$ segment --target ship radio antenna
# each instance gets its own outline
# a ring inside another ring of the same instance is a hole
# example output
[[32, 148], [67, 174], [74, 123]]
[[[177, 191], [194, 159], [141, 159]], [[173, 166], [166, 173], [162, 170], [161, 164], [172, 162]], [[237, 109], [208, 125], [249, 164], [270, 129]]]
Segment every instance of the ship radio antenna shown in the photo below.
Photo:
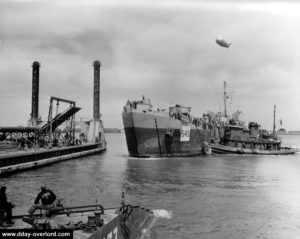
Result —
[[229, 98], [226, 91], [227, 84], [225, 80], [224, 82], [224, 116], [227, 117], [227, 99]]
[[223, 94], [224, 108], [224, 115], [227, 119], [228, 114], [227, 109], [227, 100], [230, 98], [232, 98], [232, 94], [233, 94], [236, 92], [234, 91], [227, 92], [227, 83], [228, 82], [224, 81], [224, 89], [223, 93], [220, 94]]
[[227, 118], [228, 114], [227, 113], [227, 100], [232, 97], [230, 96], [236, 92], [234, 91], [227, 92], [227, 83], [228, 82], [224, 81], [224, 88], [223, 92], [217, 92], [217, 94], [222, 94], [223, 96], [224, 107], [224, 111], [223, 116]]

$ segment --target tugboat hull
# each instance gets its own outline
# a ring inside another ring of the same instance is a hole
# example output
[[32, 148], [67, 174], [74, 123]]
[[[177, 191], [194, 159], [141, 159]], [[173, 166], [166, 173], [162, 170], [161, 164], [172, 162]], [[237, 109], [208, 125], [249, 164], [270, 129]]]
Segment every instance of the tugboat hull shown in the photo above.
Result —
[[212, 152], [216, 154], [250, 154], [269, 155], [282, 155], [293, 154], [299, 151], [297, 148], [285, 147], [281, 148], [277, 150], [271, 150], [251, 149], [243, 148], [233, 147], [217, 144], [211, 144]]

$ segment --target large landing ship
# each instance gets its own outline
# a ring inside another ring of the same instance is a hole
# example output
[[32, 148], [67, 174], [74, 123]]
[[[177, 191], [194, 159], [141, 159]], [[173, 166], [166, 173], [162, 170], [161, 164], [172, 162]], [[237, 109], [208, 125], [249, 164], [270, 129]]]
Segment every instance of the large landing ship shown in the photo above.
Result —
[[204, 115], [200, 118], [191, 117], [191, 107], [176, 105], [172, 107], [169, 107], [169, 110], [154, 110], [150, 99], [143, 98], [139, 101], [128, 101], [123, 110], [122, 115], [126, 138], [129, 155], [133, 157], [174, 157], [193, 156], [210, 153], [209, 141], [211, 142], [218, 138], [218, 130], [210, 120], [209, 115]]

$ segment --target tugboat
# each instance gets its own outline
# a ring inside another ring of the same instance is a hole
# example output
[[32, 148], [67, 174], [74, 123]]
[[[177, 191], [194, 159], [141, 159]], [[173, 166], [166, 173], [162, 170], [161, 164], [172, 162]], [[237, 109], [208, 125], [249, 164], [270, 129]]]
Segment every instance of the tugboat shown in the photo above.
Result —
[[240, 111], [235, 112], [228, 120], [226, 109], [226, 99], [228, 98], [226, 90], [226, 82], [224, 82], [224, 107], [225, 105], [224, 115], [227, 120], [223, 122], [219, 122], [220, 139], [216, 142], [210, 144], [213, 153], [220, 154], [228, 153], [239, 154], [255, 154], [272, 155], [276, 155], [293, 154], [299, 151], [297, 148], [287, 147], [281, 147], [282, 140], [276, 135], [276, 123], [275, 119], [276, 113], [276, 104], [274, 107], [273, 128], [273, 132], [271, 133], [266, 130], [262, 129], [260, 125], [255, 122], [251, 122], [247, 125], [242, 121], [239, 120]]
[[226, 153], [243, 154], [263, 154], [274, 155], [293, 154], [299, 151], [297, 148], [287, 147], [281, 147], [281, 139], [275, 134], [269, 133], [265, 130], [261, 129], [259, 124], [252, 122], [249, 123], [248, 128], [231, 121], [231, 123], [224, 125], [221, 129], [221, 135], [219, 143], [213, 143], [210, 145], [213, 153], [222, 154]]

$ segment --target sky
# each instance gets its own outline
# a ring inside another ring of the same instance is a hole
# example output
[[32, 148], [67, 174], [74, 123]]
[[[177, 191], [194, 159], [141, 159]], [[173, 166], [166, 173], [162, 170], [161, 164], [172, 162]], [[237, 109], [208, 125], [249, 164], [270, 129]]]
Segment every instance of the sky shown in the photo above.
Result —
[[[32, 62], [37, 61], [41, 63], [40, 72], [39, 113], [43, 120], [47, 119], [50, 97], [53, 96], [75, 101], [77, 106], [82, 108], [77, 115], [77, 120], [91, 118], [93, 109], [93, 60], [102, 61], [101, 74], [101, 84], [100, 109], [105, 127], [123, 128], [121, 113], [126, 100], [139, 100], [144, 95], [152, 100], [153, 106], [165, 108], [178, 103], [191, 107], [193, 116], [199, 116], [208, 111], [223, 111], [223, 82], [227, 81], [227, 89], [231, 97], [228, 106], [229, 114], [238, 110], [242, 111], [242, 119], [258, 122], [266, 129], [272, 129], [273, 119], [273, 108], [276, 104], [276, 124], [288, 130], [300, 130], [300, 115], [299, 111], [300, 97], [300, 4], [295, 1], [248, 1], [144, 0], [91, 0], [87, 1], [71, 0], [1, 0], [0, 5], [0, 126], [26, 125], [31, 113]], [[229, 49], [221, 47], [215, 43], [216, 37], [221, 37], [232, 43]], [[283, 125], [277, 124], [281, 118]], [[60, 109], [68, 106], [61, 104]]]

